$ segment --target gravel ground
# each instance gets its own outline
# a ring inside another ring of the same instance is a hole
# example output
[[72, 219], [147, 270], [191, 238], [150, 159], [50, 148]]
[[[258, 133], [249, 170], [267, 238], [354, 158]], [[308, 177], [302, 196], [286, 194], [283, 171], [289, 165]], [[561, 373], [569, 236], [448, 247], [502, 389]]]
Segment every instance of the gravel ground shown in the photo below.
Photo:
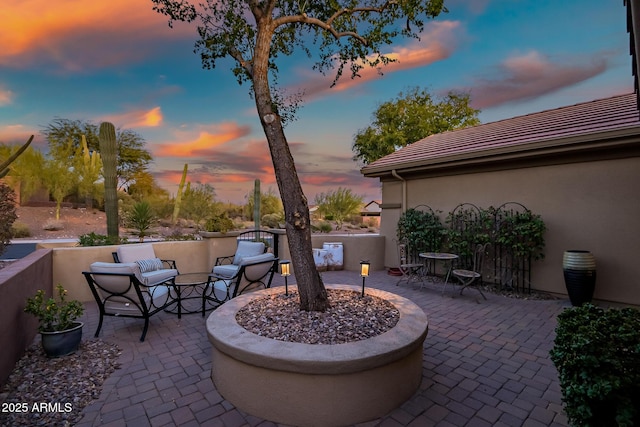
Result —
[[310, 344], [338, 344], [370, 338], [381, 334], [394, 327], [399, 319], [399, 312], [391, 303], [378, 297], [368, 295], [361, 297], [359, 293], [353, 291], [328, 289], [327, 293], [331, 307], [324, 312], [308, 312], [299, 310], [299, 298], [297, 292], [291, 292], [288, 296], [281, 294], [260, 298], [242, 308], [236, 315], [237, 323], [253, 333], [277, 340]]
[[79, 351], [71, 355], [52, 359], [47, 358], [38, 342], [31, 346], [17, 364], [0, 394], [0, 427], [64, 426], [70, 426], [81, 420], [83, 408], [100, 395], [103, 382], [114, 370], [120, 368], [117, 360], [121, 350], [115, 345], [98, 340], [82, 341]]

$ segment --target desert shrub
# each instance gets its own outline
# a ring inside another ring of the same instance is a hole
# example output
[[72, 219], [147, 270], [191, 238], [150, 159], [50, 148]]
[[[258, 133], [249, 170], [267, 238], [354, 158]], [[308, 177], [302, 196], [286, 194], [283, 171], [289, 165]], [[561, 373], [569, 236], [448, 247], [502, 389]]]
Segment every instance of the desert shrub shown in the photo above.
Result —
[[0, 182], [0, 254], [3, 254], [12, 237], [12, 226], [17, 217], [15, 203], [15, 194], [13, 190], [4, 183]]
[[325, 233], [330, 233], [333, 229], [333, 228], [330, 222], [325, 221], [321, 221], [317, 223], [312, 225], [312, 231], [316, 232]]
[[145, 201], [139, 201], [134, 204], [129, 212], [127, 212], [126, 221], [127, 226], [131, 227], [136, 231], [136, 235], [140, 238], [140, 242], [148, 235], [148, 231], [156, 220], [149, 203]]
[[29, 225], [27, 225], [21, 222], [17, 221], [12, 225], [11, 230], [12, 235], [14, 238], [18, 238], [31, 237], [31, 232], [28, 226]]
[[577, 426], [627, 426], [640, 425], [640, 311], [630, 308], [605, 310], [589, 303], [582, 306], [568, 309], [559, 314], [554, 345], [550, 352], [550, 356], [558, 371], [565, 410], [571, 424]]
[[50, 219], [43, 225], [43, 229], [49, 231], [56, 231], [63, 230], [64, 228], [64, 222], [59, 220], [51, 219]]
[[234, 224], [232, 220], [228, 218], [226, 214], [222, 214], [208, 218], [205, 224], [205, 230], [208, 232], [226, 232], [231, 230], [234, 228]]
[[272, 228], [279, 228], [279, 224], [283, 222], [283, 215], [282, 215], [278, 213], [272, 213], [270, 214], [266, 214], [262, 216], [261, 220], [261, 224], [264, 226]]

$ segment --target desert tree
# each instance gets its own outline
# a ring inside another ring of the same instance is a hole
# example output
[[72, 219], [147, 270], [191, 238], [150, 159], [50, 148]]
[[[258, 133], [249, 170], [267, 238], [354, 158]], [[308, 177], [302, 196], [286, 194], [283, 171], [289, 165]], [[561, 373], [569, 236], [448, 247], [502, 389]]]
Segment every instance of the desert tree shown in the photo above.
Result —
[[352, 149], [354, 153], [354, 159], [366, 164], [392, 153], [398, 149], [413, 143], [430, 135], [461, 128], [477, 125], [481, 122], [477, 117], [480, 111], [469, 106], [470, 94], [451, 92], [441, 97], [432, 96], [427, 90], [416, 87], [400, 93], [395, 99], [380, 104], [374, 112], [371, 125], [358, 131], [354, 138]]
[[293, 54], [298, 48], [308, 56], [318, 55], [314, 67], [322, 73], [335, 70], [334, 84], [347, 69], [353, 79], [364, 66], [380, 67], [392, 60], [381, 51], [402, 36], [418, 37], [427, 19], [437, 16], [444, 9], [443, 0], [332, 0], [327, 2], [291, 0], [208, 0], [197, 6], [186, 0], [152, 0], [155, 10], [169, 17], [169, 26], [175, 21], [197, 22], [199, 38], [195, 44], [204, 68], [214, 68], [224, 57], [233, 59], [232, 71], [240, 83], [248, 82], [268, 144], [285, 213], [285, 225], [300, 296], [300, 309], [323, 312], [328, 306], [327, 293], [313, 259], [308, 203], [302, 189], [284, 131], [283, 126], [297, 105], [296, 98], [291, 104], [275, 86], [278, 75], [277, 58]]
[[[83, 151], [82, 139], [84, 135], [89, 152], [100, 152], [99, 139], [99, 126], [91, 121], [56, 118], [43, 128], [41, 132], [45, 137], [48, 143], [50, 155], [56, 158], [67, 155], [67, 144], [72, 143], [74, 150]], [[142, 136], [130, 129], [116, 128], [117, 152], [117, 181], [118, 189], [123, 189], [134, 182], [135, 175], [148, 169], [148, 165], [152, 160], [151, 154], [145, 147], [146, 142]]]
[[358, 214], [363, 203], [363, 197], [355, 194], [348, 188], [339, 187], [337, 189], [317, 194], [315, 198], [315, 202], [318, 206], [319, 213], [327, 218], [332, 218], [336, 223], [336, 229], [340, 229], [346, 219], [356, 214]]

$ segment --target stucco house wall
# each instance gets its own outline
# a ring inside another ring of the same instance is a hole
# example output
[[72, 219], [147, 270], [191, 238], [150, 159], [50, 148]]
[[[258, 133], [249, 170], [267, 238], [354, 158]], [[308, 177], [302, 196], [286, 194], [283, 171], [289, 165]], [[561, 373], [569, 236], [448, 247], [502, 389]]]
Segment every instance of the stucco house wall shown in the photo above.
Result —
[[[636, 123], [635, 96], [631, 94], [622, 97], [634, 113], [623, 132], [618, 129], [587, 129], [585, 135], [572, 135], [570, 144], [564, 136], [553, 140], [528, 140], [528, 151], [522, 150], [497, 158], [483, 144], [482, 138], [478, 138], [478, 148], [469, 154], [456, 151], [443, 161], [434, 158], [441, 152], [436, 148], [428, 149], [416, 147], [413, 153], [395, 152], [395, 157], [363, 168], [365, 176], [378, 177], [382, 183], [382, 208], [380, 233], [385, 236], [385, 265], [390, 268], [398, 265], [395, 241], [396, 224], [404, 209], [424, 204], [441, 213], [442, 221], [460, 203], [471, 203], [481, 208], [497, 207], [507, 202], [519, 202], [536, 214], [540, 214], [547, 225], [545, 260], [532, 262], [532, 288], [566, 296], [562, 270], [562, 254], [567, 249], [582, 249], [592, 251], [597, 261], [596, 299], [625, 304], [640, 305], [640, 279], [637, 274], [637, 259], [640, 252], [640, 122]], [[457, 132], [467, 132], [463, 139], [467, 144], [481, 130], [462, 130], [443, 135], [440, 143], [451, 142]], [[505, 136], [506, 142], [492, 145], [503, 149], [511, 140]], [[544, 152], [535, 152], [541, 145], [545, 146]], [[585, 136], [597, 131], [598, 137]], [[416, 160], [421, 152], [423, 164]], [[501, 128], [510, 124], [508, 120], [501, 124]]]

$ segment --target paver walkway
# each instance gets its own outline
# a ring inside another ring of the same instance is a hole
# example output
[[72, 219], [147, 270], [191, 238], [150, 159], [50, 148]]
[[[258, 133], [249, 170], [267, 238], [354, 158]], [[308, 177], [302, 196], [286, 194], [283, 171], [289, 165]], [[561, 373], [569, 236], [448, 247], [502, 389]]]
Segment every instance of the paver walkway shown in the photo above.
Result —
[[[400, 426], [566, 426], [557, 374], [548, 354], [553, 342], [557, 314], [570, 305], [566, 300], [527, 301], [487, 294], [488, 300], [481, 300], [476, 290], [470, 289], [452, 299], [451, 287], [443, 297], [438, 286], [430, 284], [420, 289], [405, 285], [395, 286], [397, 278], [375, 271], [367, 280], [367, 286], [397, 293], [412, 300], [424, 310], [429, 319], [429, 332], [424, 345], [423, 380], [420, 388], [409, 401], [384, 417], [360, 425], [389, 427]], [[180, 321], [176, 315], [164, 312], [152, 317], [145, 343], [138, 342], [143, 322], [136, 319], [106, 318], [100, 338], [118, 344], [122, 350], [120, 366], [105, 383], [100, 398], [85, 408], [80, 426], [221, 426], [228, 427], [277, 425], [242, 412], [218, 394], [210, 376], [211, 352], [205, 329], [205, 319], [199, 314], [184, 315]], [[355, 272], [337, 271], [323, 273], [324, 282], [361, 285], [361, 277]], [[98, 317], [96, 304], [89, 304], [84, 316], [86, 337], [93, 337]], [[275, 285], [282, 285], [282, 278], [277, 276]]]

